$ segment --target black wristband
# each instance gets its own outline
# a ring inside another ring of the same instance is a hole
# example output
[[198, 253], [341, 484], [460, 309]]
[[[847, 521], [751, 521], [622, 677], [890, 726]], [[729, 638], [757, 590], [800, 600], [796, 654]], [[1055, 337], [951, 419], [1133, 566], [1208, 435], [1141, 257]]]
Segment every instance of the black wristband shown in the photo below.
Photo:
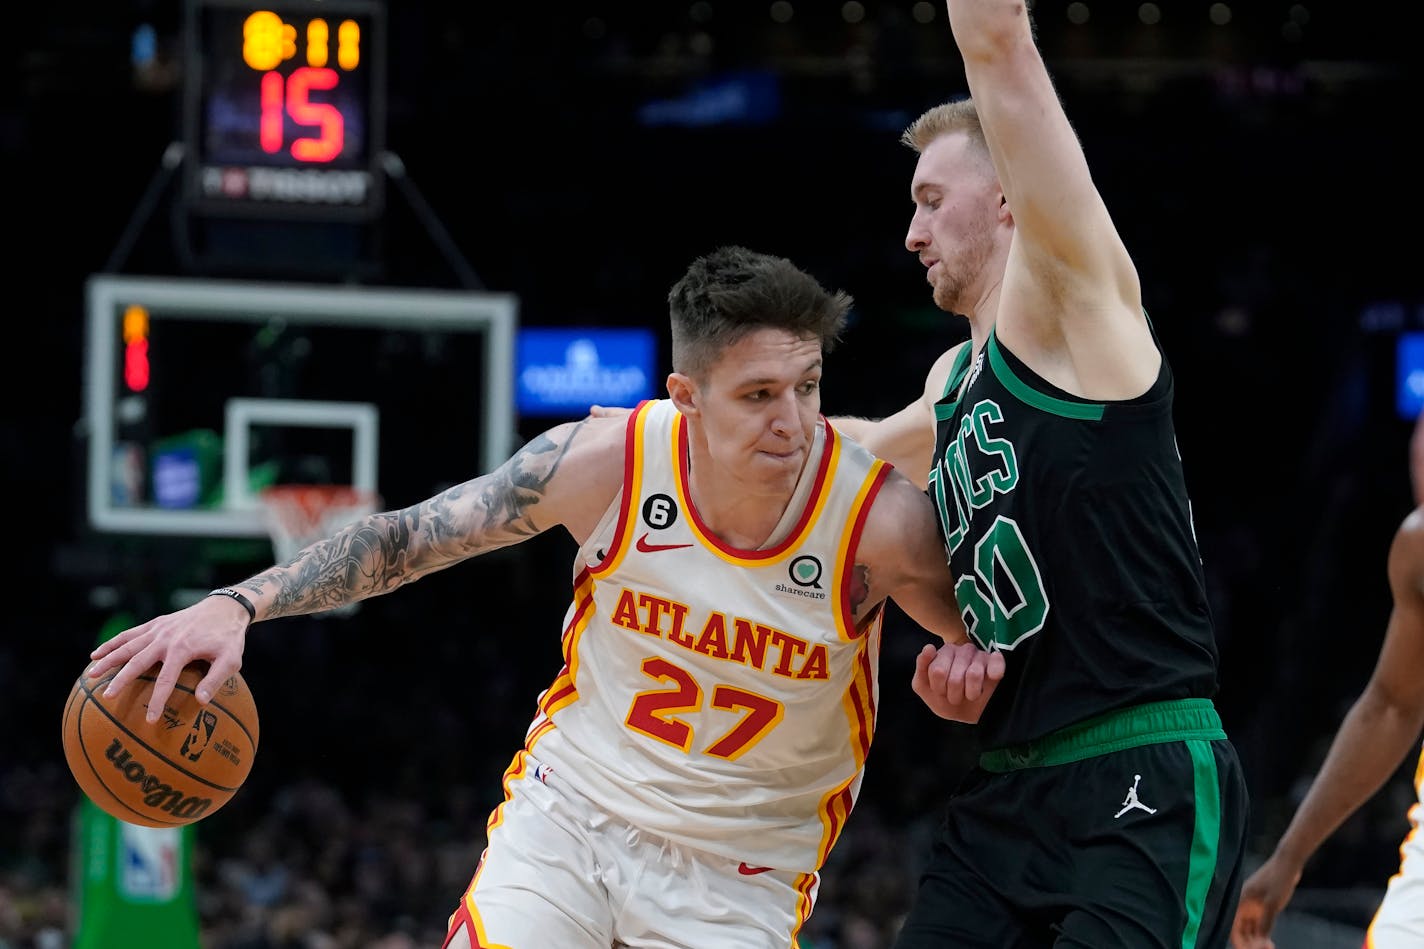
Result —
[[240, 592], [232, 588], [225, 587], [213, 590], [208, 595], [209, 597], [214, 596], [224, 596], [233, 599], [245, 609], [249, 616], [250, 621], [255, 621], [256, 615], [256, 611], [254, 605]]

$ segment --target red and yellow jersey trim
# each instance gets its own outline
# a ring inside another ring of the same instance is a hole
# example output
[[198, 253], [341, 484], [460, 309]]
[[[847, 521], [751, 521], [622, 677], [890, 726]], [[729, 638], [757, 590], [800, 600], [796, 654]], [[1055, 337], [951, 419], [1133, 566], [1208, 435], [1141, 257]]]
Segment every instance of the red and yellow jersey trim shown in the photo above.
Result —
[[771, 548], [750, 551], [732, 547], [718, 539], [704, 523], [691, 499], [690, 485], [688, 433], [686, 419], [680, 413], [673, 426], [671, 449], [674, 453], [676, 475], [675, 480], [681, 507], [687, 513], [690, 529], [703, 545], [725, 561], [742, 566], [765, 566], [783, 559], [804, 542], [825, 505], [829, 494], [827, 489], [834, 475], [840, 456], [841, 443], [837, 433], [822, 415], [819, 422], [825, 432], [825, 443], [810, 495], [798, 522], [783, 541]]
[[[876, 723], [876, 701], [874, 668], [876, 659], [872, 651], [878, 647], [878, 636], [865, 634], [855, 658], [851, 682], [842, 699], [849, 729], [849, 737], [857, 768], [864, 768], [872, 742]], [[871, 622], [878, 627], [882, 614], [878, 613]]]
[[578, 642], [595, 614], [593, 591], [594, 584], [589, 569], [580, 570], [575, 582], [574, 600], [576, 605], [571, 618], [562, 635], [561, 647], [565, 663], [552, 684], [539, 696], [538, 713], [526, 736], [526, 747], [532, 749], [540, 737], [554, 727], [551, 718], [558, 711], [578, 701], [577, 679], [579, 668]]
[[645, 468], [643, 461], [645, 449], [647, 419], [653, 400], [646, 400], [639, 403], [630, 414], [627, 423], [624, 453], [624, 480], [616, 529], [602, 560], [588, 571], [593, 578], [601, 578], [615, 570], [625, 555], [632, 538], [635, 514], [631, 507], [640, 495]]
[[[486, 933], [474, 895], [476, 885], [484, 868], [485, 855], [489, 852], [487, 847], [482, 854], [473, 876], [456, 911], [448, 918], [447, 933], [443, 946], [448, 946], [456, 933], [463, 928], [472, 942], [472, 949], [512, 949], [507, 946], [492, 942]], [[526, 777], [528, 773], [528, 752], [522, 749], [517, 752], [502, 779], [504, 798], [491, 815], [487, 823], [487, 839], [503, 822], [504, 806], [513, 798], [512, 783]]]
[[838, 606], [836, 612], [838, 631], [843, 641], [850, 641], [864, 633], [875, 613], [857, 628], [850, 596], [852, 585], [856, 554], [873, 503], [892, 467], [882, 460], [876, 459], [861, 486], [852, 507], [846, 530], [842, 532], [840, 546], [837, 552], [837, 566], [832, 593]]
[[823, 866], [846, 824], [854, 804], [853, 778], [828, 792], [823, 798], [819, 808], [823, 827], [822, 841], [817, 856], [817, 869]]

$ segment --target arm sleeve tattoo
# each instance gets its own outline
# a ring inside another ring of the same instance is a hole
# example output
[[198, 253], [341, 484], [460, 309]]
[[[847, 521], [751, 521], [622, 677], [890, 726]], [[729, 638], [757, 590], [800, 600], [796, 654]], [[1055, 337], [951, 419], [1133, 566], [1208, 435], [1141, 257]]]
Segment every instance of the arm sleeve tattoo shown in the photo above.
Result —
[[320, 612], [392, 590], [465, 559], [523, 541], [554, 525], [536, 520], [536, 510], [584, 422], [551, 430], [531, 440], [495, 471], [448, 489], [433, 497], [403, 509], [370, 515], [331, 536], [306, 547], [290, 560], [258, 574], [240, 586], [259, 594], [276, 587], [272, 605], [263, 613], [265, 618]]

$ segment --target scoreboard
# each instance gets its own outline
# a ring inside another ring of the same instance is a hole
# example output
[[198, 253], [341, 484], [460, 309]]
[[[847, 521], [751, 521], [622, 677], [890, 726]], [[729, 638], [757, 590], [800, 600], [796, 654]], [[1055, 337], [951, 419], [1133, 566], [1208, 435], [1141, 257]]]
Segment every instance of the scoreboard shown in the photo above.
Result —
[[370, 0], [274, 0], [268, 3], [225, 0], [188, 0], [186, 34], [187, 50], [184, 93], [184, 135], [188, 156], [183, 190], [190, 208], [216, 215], [359, 221], [381, 212], [383, 179], [379, 165], [384, 144], [385, 100], [384, 8]]

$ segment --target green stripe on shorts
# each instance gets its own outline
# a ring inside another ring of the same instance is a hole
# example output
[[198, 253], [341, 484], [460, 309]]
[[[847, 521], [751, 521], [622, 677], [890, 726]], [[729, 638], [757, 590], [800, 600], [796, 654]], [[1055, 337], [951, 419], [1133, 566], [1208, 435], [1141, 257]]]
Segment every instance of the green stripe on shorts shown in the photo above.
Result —
[[1227, 738], [1213, 704], [1209, 699], [1182, 699], [1140, 705], [1112, 712], [1057, 731], [1031, 742], [986, 751], [980, 756], [979, 766], [989, 772], [1002, 773], [1031, 768], [1057, 766], [1144, 745], [1180, 741], [1187, 747], [1192, 762], [1195, 813], [1184, 898], [1187, 919], [1181, 942], [1182, 949], [1195, 949], [1217, 863], [1222, 821], [1222, 804], [1218, 771], [1212, 742]]
[[1222, 808], [1217, 767], [1211, 742], [1198, 740], [1185, 742], [1193, 761], [1195, 818], [1184, 901], [1187, 914], [1187, 922], [1182, 939], [1182, 949], [1194, 949], [1217, 861], [1221, 826]]

